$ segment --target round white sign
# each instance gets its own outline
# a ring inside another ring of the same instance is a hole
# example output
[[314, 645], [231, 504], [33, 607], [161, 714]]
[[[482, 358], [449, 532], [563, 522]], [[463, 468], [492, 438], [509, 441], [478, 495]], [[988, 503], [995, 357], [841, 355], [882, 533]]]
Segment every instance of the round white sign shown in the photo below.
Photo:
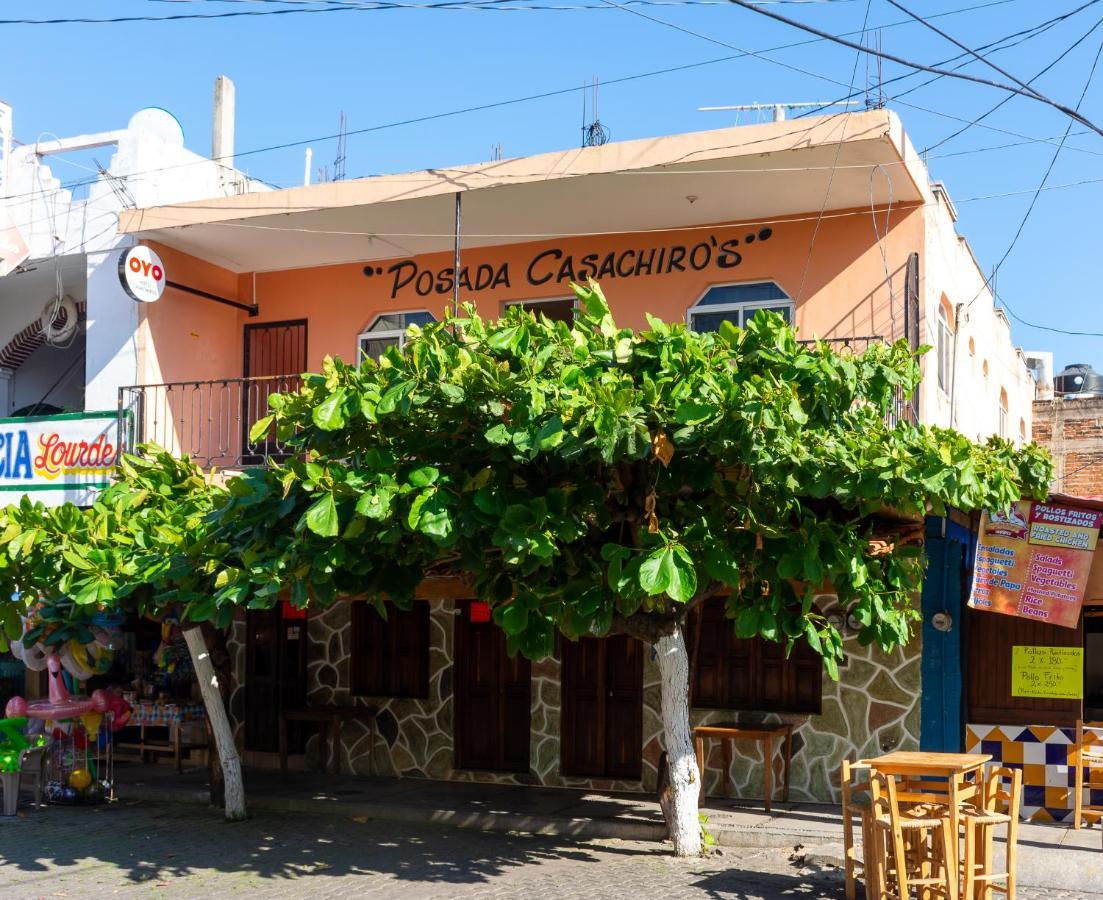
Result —
[[142, 244], [129, 249], [120, 257], [119, 266], [120, 281], [127, 294], [137, 301], [147, 303], [156, 302], [162, 295], [166, 285], [166, 278], [163, 265], [158, 255], [150, 248]]

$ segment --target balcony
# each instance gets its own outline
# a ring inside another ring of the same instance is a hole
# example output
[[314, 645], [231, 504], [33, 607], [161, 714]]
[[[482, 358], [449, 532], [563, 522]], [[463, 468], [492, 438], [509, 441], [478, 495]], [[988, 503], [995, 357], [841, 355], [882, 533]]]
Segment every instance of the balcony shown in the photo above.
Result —
[[[919, 425], [918, 393], [909, 400], [904, 397], [903, 389], [897, 387], [892, 405], [886, 419], [891, 426], [903, 421], [912, 425]], [[821, 339], [837, 353], [861, 354], [872, 345], [888, 343], [882, 336], [856, 336]], [[797, 343], [807, 347], [815, 347], [817, 340], [802, 340]]]
[[236, 468], [259, 465], [288, 456], [288, 448], [272, 435], [257, 441], [250, 441], [249, 433], [254, 423], [267, 414], [269, 395], [297, 390], [301, 383], [301, 377], [287, 375], [129, 386], [120, 388], [118, 409], [120, 445], [123, 452], [133, 452], [140, 443], [155, 443], [177, 456], [186, 456], [205, 468]]
[[[120, 388], [118, 409], [120, 445], [123, 452], [133, 452], [140, 443], [155, 443], [177, 456], [187, 456], [203, 467], [229, 469], [260, 465], [286, 457], [291, 450], [272, 435], [257, 441], [250, 441], [249, 433], [254, 423], [267, 414], [269, 395], [297, 390], [301, 383], [300, 375], [284, 375], [129, 386]], [[885, 342], [877, 335], [831, 339], [827, 341], [837, 352], [861, 353], [872, 344]], [[917, 423], [917, 400], [907, 401], [900, 391], [887, 418], [891, 424], [900, 421]], [[805, 346], [814, 345], [815, 341], [800, 341]]]

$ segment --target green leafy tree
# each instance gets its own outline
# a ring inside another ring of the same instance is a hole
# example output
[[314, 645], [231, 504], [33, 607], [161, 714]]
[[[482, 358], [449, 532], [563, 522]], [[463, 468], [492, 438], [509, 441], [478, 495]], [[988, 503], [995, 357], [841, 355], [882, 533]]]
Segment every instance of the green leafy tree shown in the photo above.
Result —
[[[239, 761], [202, 626], [207, 621], [220, 630], [229, 626], [235, 608], [228, 603], [216, 608], [212, 600], [221, 560], [233, 550], [214, 527], [214, 513], [228, 500], [227, 491], [209, 481], [195, 465], [157, 448], [148, 448], [145, 456], [127, 456], [121, 461], [118, 480], [85, 509], [68, 504], [51, 509], [25, 499], [0, 511], [0, 595], [12, 599], [0, 605], [0, 624], [7, 639], [57, 644], [72, 637], [89, 641], [88, 622], [92, 613], [110, 608], [158, 618], [183, 609], [184, 634], [212, 726], [220, 765], [212, 769], [212, 792], [222, 794], [229, 820], [245, 818], [244, 792]], [[22, 617], [33, 603], [42, 624], [24, 634]]]
[[912, 394], [920, 378], [916, 360], [905, 344], [873, 346], [860, 356], [838, 355], [825, 344], [803, 348], [780, 317], [760, 312], [744, 331], [727, 324], [711, 335], [650, 319], [647, 331], [618, 329], [598, 286], [576, 287], [580, 305], [574, 326], [515, 310], [493, 323], [474, 314], [410, 332], [404, 346], [356, 369], [331, 359], [295, 393], [271, 397], [272, 415], [256, 424], [254, 438], [274, 430], [303, 453], [281, 465], [247, 472], [229, 483], [230, 498], [209, 520], [223, 547], [211, 595], [188, 598], [188, 614], [201, 619], [242, 604], [264, 605], [288, 588], [296, 605], [329, 604], [342, 595], [367, 596], [384, 615], [387, 602], [407, 609], [427, 575], [462, 576], [508, 636], [508, 649], [536, 659], [551, 653], [556, 631], [570, 639], [623, 632], [655, 646], [662, 679], [662, 709], [672, 791], [668, 817], [677, 854], [700, 851], [696, 801], [699, 784], [688, 719], [688, 662], [682, 629], [689, 611], [708, 598], [722, 595], [737, 635], [783, 642], [807, 641], [836, 677], [842, 637], [812, 604], [825, 583], [862, 624], [859, 640], [889, 649], [906, 642], [917, 614], [911, 600], [921, 583], [921, 553], [891, 540], [870, 544], [880, 510], [917, 518], [929, 511], [1005, 506], [1023, 495], [1044, 496], [1051, 468], [1043, 451], [994, 439], [980, 447], [954, 431], [889, 423], [896, 398]]

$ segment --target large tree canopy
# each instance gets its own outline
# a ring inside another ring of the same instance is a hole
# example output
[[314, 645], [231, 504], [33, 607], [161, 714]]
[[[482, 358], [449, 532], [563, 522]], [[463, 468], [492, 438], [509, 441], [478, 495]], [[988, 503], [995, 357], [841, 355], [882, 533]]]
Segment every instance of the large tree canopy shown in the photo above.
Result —
[[664, 632], [696, 598], [723, 591], [739, 635], [810, 642], [833, 673], [842, 639], [812, 605], [812, 596], [827, 582], [863, 624], [861, 639], [888, 648], [906, 641], [922, 567], [915, 548], [880, 554], [870, 548], [873, 514], [885, 509], [916, 517], [930, 509], [996, 507], [1046, 490], [1050, 465], [1042, 450], [993, 439], [980, 447], [956, 432], [890, 421], [896, 398], [912, 394], [920, 376], [916, 360], [904, 343], [872, 346], [860, 356], [835, 353], [828, 345], [802, 346], [780, 316], [760, 313], [744, 330], [725, 324], [719, 332], [703, 334], [652, 319], [644, 332], [617, 328], [597, 285], [577, 289], [580, 305], [573, 327], [513, 309], [498, 323], [468, 316], [411, 332], [406, 345], [356, 369], [332, 359], [296, 393], [272, 398], [273, 414], [254, 429], [257, 437], [274, 426], [282, 439], [307, 452], [281, 465], [249, 472], [230, 484], [232, 499], [219, 515], [241, 549], [235, 564], [221, 568], [211, 604], [240, 603], [290, 588], [294, 603], [352, 593], [408, 605], [426, 574], [459, 574], [470, 579], [475, 594], [491, 603], [512, 648], [535, 658], [549, 653], [556, 629], [571, 637], [622, 630], [650, 639]]
[[[272, 413], [254, 428], [255, 439], [274, 431], [293, 450], [289, 459], [218, 482], [159, 449], [123, 461], [119, 480], [88, 509], [45, 509], [25, 501], [0, 513], [0, 591], [21, 590], [23, 599], [0, 604], [0, 623], [16, 638], [24, 603], [43, 597], [76, 621], [96, 608], [121, 607], [155, 614], [172, 605], [188, 621], [228, 625], [238, 607], [269, 608], [285, 590], [297, 606], [330, 604], [343, 594], [408, 608], [426, 576], [451, 575], [468, 579], [473, 595], [488, 601], [512, 651], [536, 658], [550, 654], [557, 630], [569, 638], [625, 632], [655, 644], [663, 681], [663, 713], [676, 811], [670, 815], [676, 851], [696, 850], [696, 769], [688, 728], [687, 667], [680, 625], [694, 603], [722, 594], [738, 635], [784, 642], [807, 641], [835, 676], [842, 638], [813, 602], [816, 594], [829, 589], [862, 624], [860, 640], [889, 649], [908, 640], [923, 568], [920, 550], [874, 531], [883, 513], [914, 521], [929, 511], [1005, 506], [1023, 496], [1044, 497], [1051, 469], [1044, 451], [995, 439], [978, 446], [954, 431], [899, 422], [892, 412], [919, 384], [917, 356], [902, 342], [842, 355], [826, 344], [801, 345], [780, 316], [760, 312], [747, 327], [702, 334], [652, 319], [641, 332], [616, 327], [599, 287], [577, 288], [579, 307], [573, 326], [514, 309], [498, 322], [485, 322], [474, 313], [409, 332], [404, 346], [355, 368], [330, 358], [293, 393], [270, 397]], [[227, 765], [237, 766], [231, 738], [219, 741]]]

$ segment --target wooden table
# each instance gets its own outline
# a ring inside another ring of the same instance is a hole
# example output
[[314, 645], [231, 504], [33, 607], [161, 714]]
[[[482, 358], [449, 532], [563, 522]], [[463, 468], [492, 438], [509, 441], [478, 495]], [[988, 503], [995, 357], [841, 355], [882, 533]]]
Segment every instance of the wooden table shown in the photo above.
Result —
[[958, 866], [956, 839], [959, 833], [961, 817], [961, 806], [964, 801], [977, 797], [981, 789], [980, 778], [985, 764], [991, 761], [991, 756], [982, 754], [938, 753], [916, 751], [896, 751], [867, 761], [873, 771], [902, 778], [903, 782], [896, 795], [900, 803], [937, 803], [947, 806], [954, 841], [951, 850], [954, 856], [953, 865]]
[[379, 709], [374, 706], [315, 706], [280, 710], [279, 717], [279, 743], [280, 771], [283, 778], [287, 777], [288, 733], [288, 722], [292, 721], [321, 723], [320, 739], [324, 746], [329, 738], [328, 769], [334, 775], [340, 774], [341, 732], [345, 721], [357, 719], [367, 719], [369, 724], [369, 769], [374, 775], [374, 750], [376, 735], [376, 720]]
[[704, 801], [705, 740], [710, 739], [722, 740], [724, 796], [731, 796], [730, 769], [732, 743], [738, 740], [752, 740], [761, 743], [764, 766], [764, 803], [766, 812], [770, 812], [774, 792], [773, 775], [773, 761], [777, 743], [783, 740], [783, 802], [788, 801], [790, 782], [790, 769], [792, 746], [792, 725], [787, 723], [769, 724], [749, 724], [727, 723], [696, 727], [693, 732], [698, 766], [701, 777], [700, 800]]

